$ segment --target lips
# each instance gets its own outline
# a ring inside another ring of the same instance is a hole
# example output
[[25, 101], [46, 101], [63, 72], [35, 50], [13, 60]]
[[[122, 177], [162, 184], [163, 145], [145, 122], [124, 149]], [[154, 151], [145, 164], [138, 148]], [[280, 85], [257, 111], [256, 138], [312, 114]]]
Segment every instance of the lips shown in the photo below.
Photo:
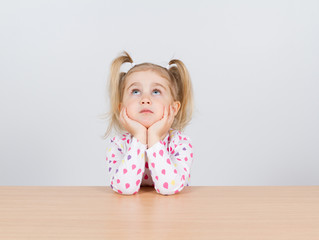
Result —
[[151, 110], [147, 109], [142, 109], [144, 110], [140, 111], [140, 113], [149, 112], [149, 113], [153, 113]]

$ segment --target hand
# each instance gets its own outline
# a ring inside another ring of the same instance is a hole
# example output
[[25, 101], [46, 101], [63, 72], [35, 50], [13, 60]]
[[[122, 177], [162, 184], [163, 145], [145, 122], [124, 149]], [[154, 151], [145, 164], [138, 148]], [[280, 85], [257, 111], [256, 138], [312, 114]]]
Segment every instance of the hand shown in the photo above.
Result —
[[164, 114], [162, 119], [156, 122], [148, 128], [148, 141], [149, 139], [148, 146], [150, 147], [155, 143], [158, 141], [163, 139], [167, 134], [174, 120], [174, 114], [173, 109], [170, 104], [169, 109], [167, 109], [164, 105]]
[[123, 107], [120, 113], [120, 121], [123, 127], [132, 135], [138, 139], [144, 144], [146, 144], [146, 140], [147, 128], [138, 122], [128, 117], [126, 109], [128, 108]]

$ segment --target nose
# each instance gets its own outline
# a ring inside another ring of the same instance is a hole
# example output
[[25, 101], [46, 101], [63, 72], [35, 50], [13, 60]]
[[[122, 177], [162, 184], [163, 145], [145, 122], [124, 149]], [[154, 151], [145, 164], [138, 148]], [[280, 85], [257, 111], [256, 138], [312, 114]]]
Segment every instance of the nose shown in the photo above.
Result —
[[150, 98], [149, 97], [144, 95], [141, 100], [141, 103], [142, 105], [147, 104], [147, 105], [151, 104]]
[[142, 105], [146, 104], [150, 104], [151, 103], [149, 99], [143, 99], [141, 100], [141, 104], [144, 104]]

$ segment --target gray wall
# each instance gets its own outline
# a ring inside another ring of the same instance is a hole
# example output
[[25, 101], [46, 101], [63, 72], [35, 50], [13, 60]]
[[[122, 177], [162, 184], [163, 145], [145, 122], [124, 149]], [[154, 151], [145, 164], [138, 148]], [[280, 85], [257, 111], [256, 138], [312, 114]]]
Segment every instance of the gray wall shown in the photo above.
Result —
[[1, 111], [0, 138], [0, 185], [106, 185], [106, 142], [101, 137], [106, 129], [106, 122], [97, 118], [107, 110], [105, 87], [111, 61], [122, 50], [127, 50], [136, 62], [150, 61], [167, 64], [172, 57], [182, 59], [189, 68], [194, 87], [196, 109], [193, 120], [185, 132], [192, 138], [195, 152], [190, 185], [319, 185], [319, 131], [319, 44], [319, 1], [158, 1], [34, 1], [1, 1], [0, 6], [0, 60], [1, 68], [0, 107]]

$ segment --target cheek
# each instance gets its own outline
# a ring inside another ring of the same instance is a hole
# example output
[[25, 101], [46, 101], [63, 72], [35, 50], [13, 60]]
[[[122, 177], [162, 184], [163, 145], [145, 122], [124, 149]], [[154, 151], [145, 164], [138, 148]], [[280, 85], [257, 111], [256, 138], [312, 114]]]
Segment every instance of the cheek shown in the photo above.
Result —
[[156, 108], [156, 115], [159, 119], [160, 118], [163, 116], [164, 112], [164, 106], [166, 105], [164, 105], [161, 103], [157, 105]]
[[130, 101], [126, 104], [127, 112], [129, 115], [130, 116], [136, 115], [135, 114], [137, 110], [137, 105], [134, 101]]

